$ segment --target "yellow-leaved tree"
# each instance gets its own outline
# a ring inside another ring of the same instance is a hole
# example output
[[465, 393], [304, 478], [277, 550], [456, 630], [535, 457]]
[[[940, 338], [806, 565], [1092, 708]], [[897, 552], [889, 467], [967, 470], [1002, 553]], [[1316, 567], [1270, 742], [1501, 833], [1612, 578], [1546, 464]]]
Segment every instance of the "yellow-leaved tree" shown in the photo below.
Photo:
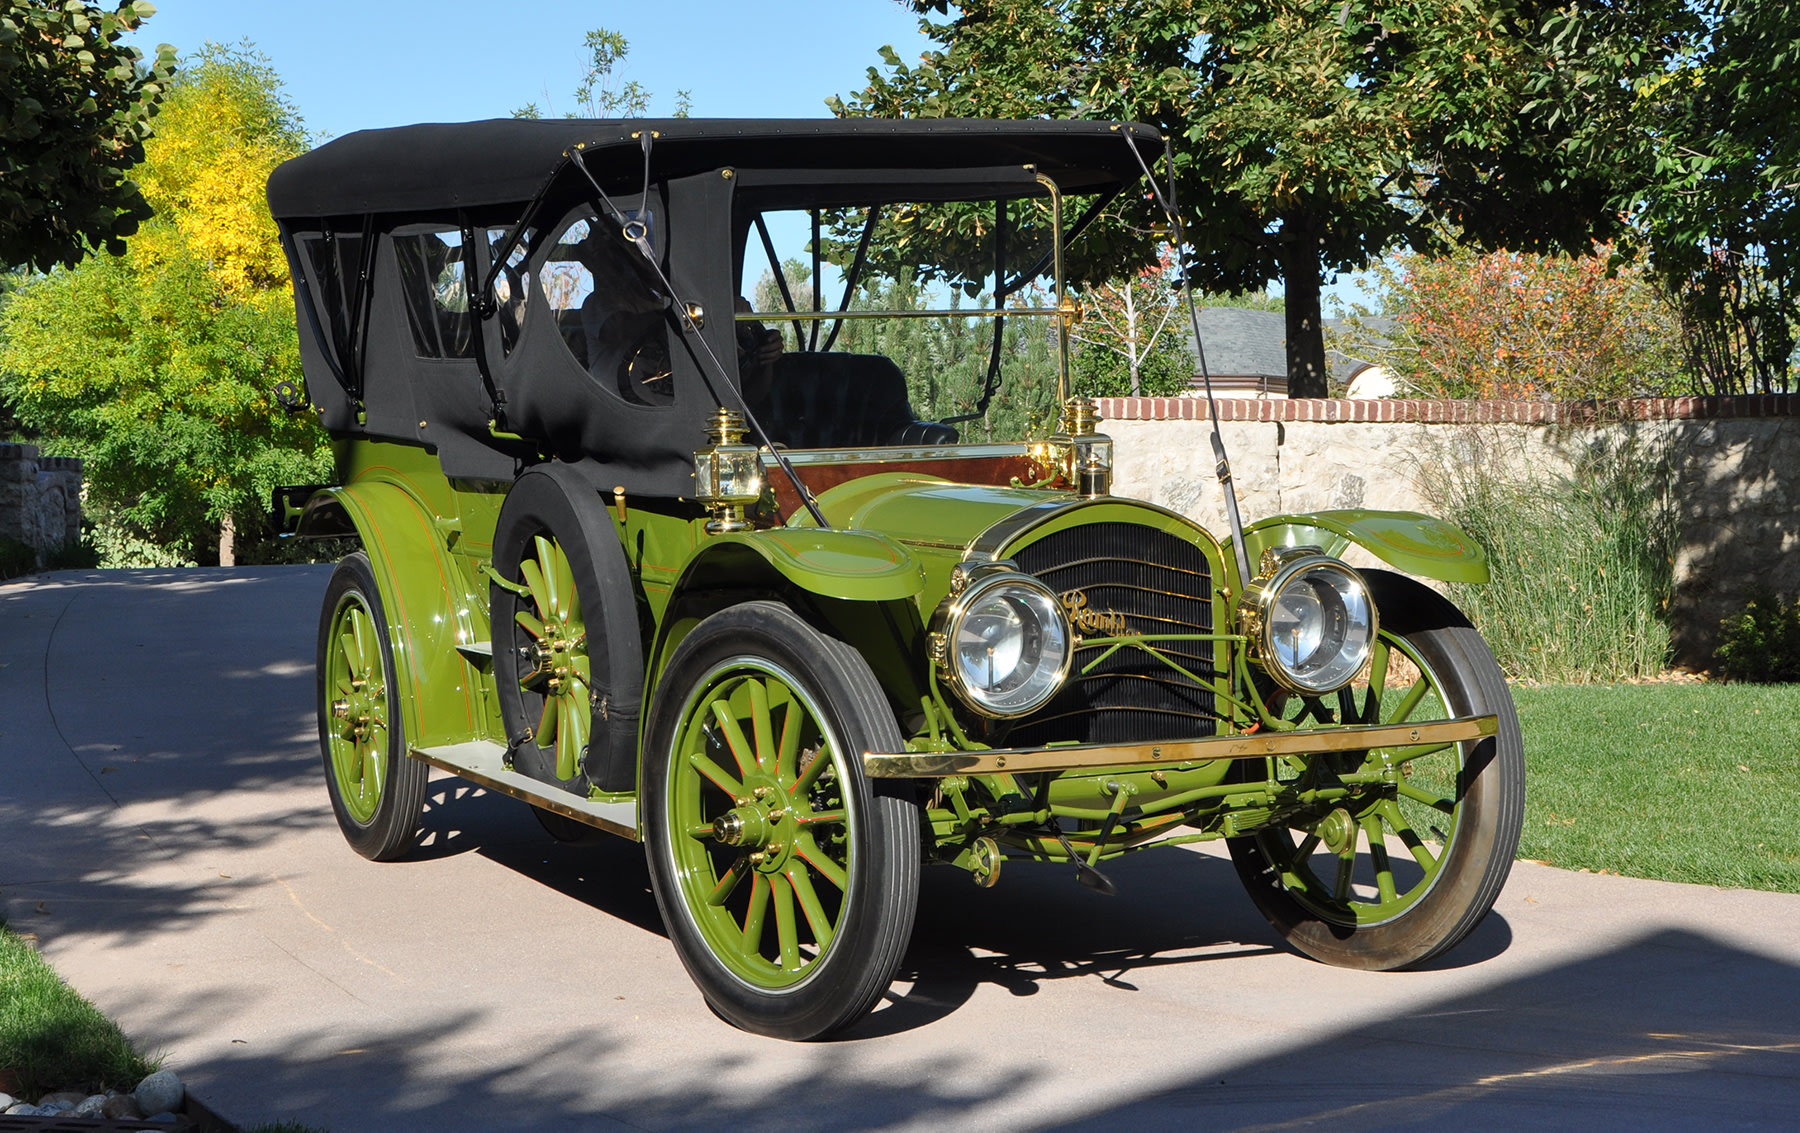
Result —
[[208, 45], [184, 61], [136, 176], [154, 212], [121, 255], [97, 254], [72, 269], [57, 269], [21, 285], [0, 315], [0, 389], [22, 423], [40, 432], [49, 452], [84, 457], [97, 544], [106, 563], [233, 562], [235, 532], [261, 523], [270, 491], [277, 484], [315, 482], [329, 476], [330, 458], [323, 433], [310, 417], [289, 415], [273, 401], [275, 384], [300, 378], [295, 318], [285, 260], [263, 191], [271, 169], [308, 147], [303, 125], [269, 62], [249, 46]]

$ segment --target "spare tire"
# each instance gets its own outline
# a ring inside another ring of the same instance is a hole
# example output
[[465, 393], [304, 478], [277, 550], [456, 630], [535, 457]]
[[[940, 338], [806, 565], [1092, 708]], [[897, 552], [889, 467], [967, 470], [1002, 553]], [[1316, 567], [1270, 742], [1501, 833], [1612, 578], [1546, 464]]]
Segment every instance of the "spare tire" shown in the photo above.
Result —
[[533, 467], [517, 478], [501, 507], [494, 538], [493, 565], [496, 575], [523, 588], [524, 594], [495, 582], [490, 585], [494, 670], [501, 712], [516, 770], [585, 797], [591, 787], [607, 792], [629, 792], [637, 786], [637, 743], [644, 674], [644, 656], [633, 576], [616, 528], [600, 493], [567, 465], [552, 463]]

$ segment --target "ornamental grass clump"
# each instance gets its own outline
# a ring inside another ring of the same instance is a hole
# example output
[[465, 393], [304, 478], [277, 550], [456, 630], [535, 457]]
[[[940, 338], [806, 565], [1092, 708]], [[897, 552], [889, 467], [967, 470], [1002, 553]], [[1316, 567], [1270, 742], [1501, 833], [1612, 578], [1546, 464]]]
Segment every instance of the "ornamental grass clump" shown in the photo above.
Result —
[[1672, 488], [1672, 457], [1666, 439], [1619, 427], [1565, 440], [1566, 471], [1556, 471], [1494, 434], [1469, 433], [1420, 462], [1421, 485], [1441, 516], [1466, 530], [1486, 550], [1493, 578], [1484, 585], [1452, 585], [1451, 598], [1473, 618], [1509, 677], [1543, 683], [1609, 682], [1653, 676], [1665, 669], [1671, 648], [1667, 612], [1679, 518]]

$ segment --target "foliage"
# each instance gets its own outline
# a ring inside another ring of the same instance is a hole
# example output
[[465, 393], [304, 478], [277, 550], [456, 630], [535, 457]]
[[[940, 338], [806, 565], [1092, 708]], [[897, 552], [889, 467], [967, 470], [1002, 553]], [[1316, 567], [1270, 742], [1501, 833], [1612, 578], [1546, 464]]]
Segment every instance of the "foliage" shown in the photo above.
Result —
[[[865, 90], [829, 104], [836, 114], [1076, 118], [1148, 121], [1176, 140], [1179, 195], [1192, 216], [1187, 282], [1208, 290], [1242, 292], [1281, 278], [1287, 297], [1290, 393], [1323, 396], [1326, 376], [1318, 297], [1324, 273], [1362, 269], [1394, 247], [1438, 250], [1453, 236], [1485, 248], [1580, 251], [1621, 228], [1622, 147], [1615, 144], [1631, 102], [1621, 77], [1656, 72], [1673, 50], [1685, 9], [1675, 0], [1616, 9], [1528, 3], [1476, 5], [1454, 0], [1140, 0], [1102, 4], [1087, 0], [965, 0], [944, 23], [928, 17], [951, 14], [950, 0], [909, 0], [940, 47], [909, 68], [887, 47]], [[1101, 254], [1074, 266], [1083, 280], [1107, 279], [1153, 260], [1155, 218], [1143, 199]]]
[[[280, 411], [269, 392], [281, 379], [300, 381], [298, 348], [285, 264], [262, 189], [270, 169], [305, 146], [305, 135], [268, 62], [250, 49], [207, 46], [177, 80], [147, 152], [142, 183], [157, 213], [124, 255], [99, 255], [70, 270], [57, 270], [22, 287], [0, 314], [0, 389], [22, 422], [46, 434], [46, 448], [84, 458], [92, 508], [116, 513], [120, 530], [161, 548], [155, 557], [204, 562], [227, 515], [243, 529], [258, 524], [270, 491], [277, 484], [318, 481], [330, 472], [329, 452], [316, 422]], [[98, 528], [95, 542], [110, 562], [116, 554]]]
[[1727, 679], [1760, 683], [1783, 683], [1800, 682], [1800, 603], [1787, 602], [1763, 591], [1752, 597], [1742, 611], [1721, 621], [1715, 663], [1721, 676]]
[[1082, 319], [1070, 332], [1079, 345], [1072, 355], [1073, 392], [1085, 396], [1155, 396], [1177, 394], [1189, 388], [1196, 365], [1183, 344], [1182, 332], [1188, 325], [1185, 301], [1169, 279], [1175, 253], [1165, 246], [1156, 263], [1121, 278], [1088, 287], [1080, 295]]
[[1513, 693], [1523, 731], [1529, 787], [1519, 856], [1563, 867], [1724, 887], [1800, 892], [1800, 687], [1657, 683], [1569, 687], [1515, 687]]
[[1542, 682], [1600, 682], [1652, 676], [1664, 670], [1671, 642], [1665, 613], [1673, 584], [1673, 559], [1679, 533], [1677, 502], [1673, 490], [1673, 454], [1663, 438], [1633, 431], [1573, 440], [1568, 474], [1550, 472], [1495, 434], [1469, 433], [1458, 444], [1427, 455], [1419, 465], [1421, 487], [1439, 515], [1470, 534], [1485, 550], [1493, 577], [1487, 584], [1450, 586], [1451, 598], [1470, 615], [1509, 677]]
[[1800, 4], [1792, 0], [1709, 0], [1702, 6], [1707, 22], [1678, 68], [1647, 77], [1637, 85], [1645, 131], [1654, 146], [1654, 179], [1643, 216], [1656, 268], [1681, 304], [1691, 363], [1709, 391], [1720, 395], [1790, 390], [1800, 304], [1800, 59]]
[[1681, 365], [1680, 329], [1675, 312], [1638, 264], [1609, 264], [1609, 250], [1603, 247], [1593, 256], [1574, 257], [1460, 250], [1444, 258], [1408, 254], [1375, 269], [1382, 292], [1382, 313], [1392, 321], [1379, 335], [1354, 316], [1342, 346], [1347, 352], [1379, 362], [1416, 395], [1443, 398], [1572, 400], [1674, 395], [1689, 391]]
[[[638, 81], [623, 78], [622, 66], [629, 52], [629, 44], [624, 34], [605, 28], [595, 28], [584, 34], [583, 47], [587, 53], [581, 80], [574, 92], [575, 110], [564, 113], [567, 118], [641, 117], [648, 114], [652, 93]], [[685, 118], [690, 115], [692, 102], [689, 90], [677, 90], [672, 117]], [[512, 111], [513, 118], [540, 119], [544, 113], [535, 102]]]
[[0, 920], [0, 1067], [21, 1071], [24, 1096], [35, 1097], [46, 1091], [81, 1084], [91, 1087], [129, 1089], [155, 1070], [160, 1062], [138, 1054], [118, 1027], [66, 984], [28, 943]]
[[28, 544], [7, 536], [0, 536], [0, 580], [15, 578], [34, 572], [38, 566], [38, 556], [36, 550]]
[[28, 265], [43, 271], [58, 263], [72, 267], [90, 250], [104, 248], [116, 255], [152, 209], [128, 173], [144, 158], [144, 142], [174, 70], [174, 49], [163, 44], [151, 66], [141, 67], [142, 52], [118, 42], [155, 12], [147, 0], [127, 0], [114, 11], [58, 0], [3, 0], [0, 4], [0, 153], [4, 153], [4, 175], [0, 177], [0, 266]]

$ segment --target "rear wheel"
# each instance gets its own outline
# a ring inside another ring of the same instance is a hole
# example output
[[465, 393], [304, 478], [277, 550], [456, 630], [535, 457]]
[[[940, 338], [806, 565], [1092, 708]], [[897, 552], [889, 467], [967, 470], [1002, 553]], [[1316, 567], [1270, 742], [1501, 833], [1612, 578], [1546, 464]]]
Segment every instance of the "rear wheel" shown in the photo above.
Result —
[[373, 860], [391, 860], [403, 856], [416, 840], [427, 787], [428, 768], [408, 755], [404, 729], [395, 695], [393, 655], [385, 614], [370, 564], [364, 552], [355, 552], [339, 562], [328, 586], [320, 624], [317, 657], [318, 714], [324, 767], [333, 810], [346, 839], [357, 853]]
[[1404, 747], [1313, 758], [1300, 768], [1277, 766], [1276, 777], [1339, 796], [1277, 827], [1229, 840], [1230, 852], [1249, 894], [1274, 927], [1299, 950], [1326, 963], [1382, 971], [1423, 962], [1448, 950], [1473, 931], [1491, 907], [1508, 875], [1521, 833], [1524, 792], [1522, 739], [1505, 680], [1480, 636], [1435, 595], [1417, 602], [1438, 615], [1409, 626], [1421, 606], [1383, 606], [1384, 621], [1365, 687], [1354, 687], [1324, 701], [1293, 701], [1287, 715], [1306, 726], [1318, 726], [1321, 716], [1342, 723], [1399, 723], [1491, 714], [1498, 716], [1498, 734], [1478, 741]]
[[745, 1030], [791, 1039], [817, 1038], [849, 1025], [871, 1009], [890, 983], [911, 935], [921, 862], [918, 811], [906, 788], [866, 780], [860, 763], [863, 752], [904, 750], [894, 718], [869, 667], [853, 649], [815, 630], [783, 606], [758, 601], [730, 608], [701, 622], [677, 649], [661, 681], [646, 744], [644, 788], [651, 876], [665, 923], [684, 963], [714, 1010]]

